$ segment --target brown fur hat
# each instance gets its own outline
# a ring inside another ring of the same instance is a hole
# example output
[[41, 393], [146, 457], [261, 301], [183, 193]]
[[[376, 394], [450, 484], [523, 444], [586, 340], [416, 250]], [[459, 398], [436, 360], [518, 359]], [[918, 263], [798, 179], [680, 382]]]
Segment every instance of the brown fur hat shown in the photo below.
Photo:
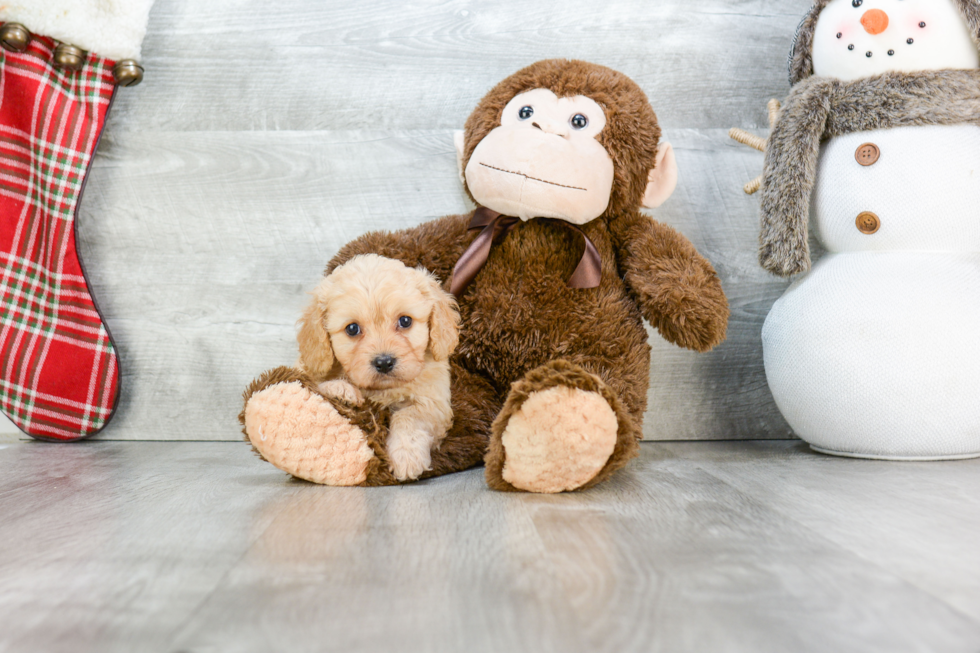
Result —
[[[465, 168], [475, 148], [491, 130], [498, 126], [506, 104], [517, 94], [539, 88], [548, 88], [560, 98], [581, 95], [588, 96], [600, 105], [606, 114], [606, 126], [597, 138], [610, 155], [614, 165], [613, 190], [605, 215], [618, 215], [624, 211], [639, 208], [647, 185], [647, 175], [654, 167], [661, 132], [654, 112], [645, 94], [636, 83], [623, 74], [600, 65], [576, 60], [553, 59], [540, 61], [518, 71], [497, 84], [480, 102], [466, 122], [463, 167]], [[466, 192], [473, 199], [467, 187]]]
[[[797, 29], [796, 37], [790, 54], [789, 67], [790, 84], [794, 85], [800, 81], [813, 75], [812, 52], [813, 36], [819, 16], [824, 7], [829, 4], [831, 0], [817, 0]], [[961, 13], [970, 27], [974, 41], [980, 49], [980, 2], [976, 0], [956, 0]]]

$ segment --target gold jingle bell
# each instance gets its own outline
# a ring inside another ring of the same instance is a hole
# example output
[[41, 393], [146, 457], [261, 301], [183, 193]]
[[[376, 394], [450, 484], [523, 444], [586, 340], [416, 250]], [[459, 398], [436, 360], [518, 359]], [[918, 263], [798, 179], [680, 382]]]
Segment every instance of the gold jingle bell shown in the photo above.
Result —
[[25, 26], [18, 23], [8, 22], [0, 26], [0, 46], [9, 51], [16, 52], [22, 52], [26, 50], [31, 40], [31, 35]]
[[117, 62], [113, 69], [114, 78], [118, 86], [126, 87], [138, 85], [143, 79], [144, 68], [132, 59], [125, 59]]
[[72, 71], [77, 71], [81, 69], [85, 61], [86, 56], [86, 52], [76, 46], [65, 43], [60, 43], [56, 48], [54, 54], [54, 67], [65, 69]]

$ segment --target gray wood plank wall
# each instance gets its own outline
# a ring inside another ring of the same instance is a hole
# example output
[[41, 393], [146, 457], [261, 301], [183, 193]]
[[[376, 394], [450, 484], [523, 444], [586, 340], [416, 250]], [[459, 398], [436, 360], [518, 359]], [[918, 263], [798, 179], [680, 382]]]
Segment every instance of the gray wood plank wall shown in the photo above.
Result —
[[538, 2], [447, 0], [344, 2], [337, 0], [284, 0], [270, 16], [267, 3], [256, 0], [157, 0], [144, 46], [145, 83], [120, 91], [89, 180], [79, 222], [80, 252], [121, 354], [123, 393], [118, 415], [100, 437], [111, 439], [237, 439], [240, 393], [249, 380], [267, 368], [295, 360], [294, 323], [323, 266], [341, 245], [369, 229], [398, 228], [469, 209], [456, 174], [452, 135], [485, 92], [506, 75], [540, 58], [566, 57], [590, 60], [626, 72], [646, 90], [676, 151], [681, 173], [678, 191], [654, 216], [684, 232], [717, 267], [733, 307], [728, 342], [707, 355], [672, 348], [652, 332], [653, 360], [645, 434], [648, 439], [674, 440], [779, 438], [791, 435], [767, 391], [759, 337], [765, 314], [786, 286], [756, 266], [757, 199], [743, 195], [741, 186], [761, 171], [762, 155], [728, 140], [727, 129], [736, 125], [765, 135], [767, 99], [787, 94], [786, 60], [796, 26], [811, 0], [643, 0]]

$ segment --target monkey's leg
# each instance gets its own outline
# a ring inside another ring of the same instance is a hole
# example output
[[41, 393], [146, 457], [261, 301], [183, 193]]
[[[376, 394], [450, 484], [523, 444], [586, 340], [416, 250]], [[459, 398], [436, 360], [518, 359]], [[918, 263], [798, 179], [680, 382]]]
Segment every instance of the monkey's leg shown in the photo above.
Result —
[[300, 478], [317, 483], [336, 486], [369, 485], [389, 485], [398, 483], [389, 470], [384, 445], [387, 429], [387, 413], [370, 406], [359, 407], [340, 399], [322, 395], [309, 377], [291, 368], [281, 367], [265, 373], [251, 384], [245, 393], [243, 410], [239, 417], [243, 425], [246, 438], [261, 457], [280, 469]]
[[[388, 415], [368, 406], [358, 407], [337, 398], [323, 396], [310, 378], [292, 368], [280, 367], [266, 373], [254, 381], [246, 391], [244, 408], [239, 418], [244, 426], [245, 435], [259, 455], [277, 467], [299, 478], [322, 484], [340, 486], [358, 485], [373, 486], [399, 484], [390, 469], [386, 449]], [[500, 401], [489, 382], [452, 362], [452, 396], [454, 423], [446, 437], [431, 453], [432, 468], [420, 477], [427, 478], [463, 470], [480, 464], [487, 450], [491, 424], [500, 407]]]
[[553, 493], [586, 488], [604, 480], [638, 453], [639, 416], [630, 414], [615, 391], [598, 376], [567, 360], [555, 360], [533, 370], [514, 384], [502, 410], [493, 424], [490, 445], [486, 460], [486, 476], [489, 487], [499, 490]]

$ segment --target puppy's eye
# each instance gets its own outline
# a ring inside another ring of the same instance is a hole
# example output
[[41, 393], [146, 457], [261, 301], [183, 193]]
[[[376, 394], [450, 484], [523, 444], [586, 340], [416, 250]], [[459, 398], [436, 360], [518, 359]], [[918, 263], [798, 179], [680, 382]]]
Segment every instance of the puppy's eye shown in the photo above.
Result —
[[570, 120], [570, 123], [573, 128], [579, 130], [584, 129], [588, 124], [588, 118], [584, 115], [579, 113], [574, 115]]
[[357, 337], [361, 332], [361, 327], [356, 323], [352, 323], [347, 325], [345, 329], [346, 334], [351, 337]]
[[398, 321], [398, 324], [401, 328], [406, 329], [410, 327], [413, 323], [413, 319], [408, 316], [401, 316]]
[[523, 106], [519, 111], [518, 115], [521, 120], [527, 120], [532, 116], [534, 112], [532, 106]]

